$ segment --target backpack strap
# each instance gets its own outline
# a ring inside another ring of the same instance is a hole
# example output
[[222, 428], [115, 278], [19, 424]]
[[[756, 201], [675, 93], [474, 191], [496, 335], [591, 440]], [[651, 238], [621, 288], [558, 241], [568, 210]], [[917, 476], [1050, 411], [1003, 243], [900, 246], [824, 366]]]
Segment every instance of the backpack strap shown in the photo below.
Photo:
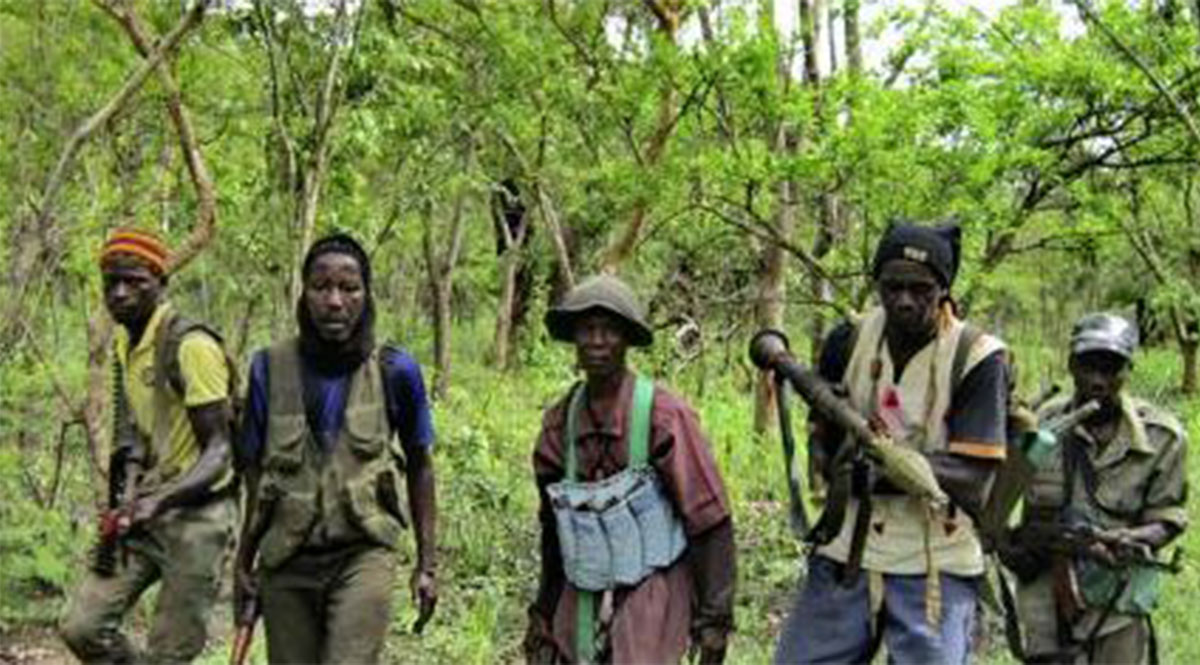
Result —
[[952, 393], [957, 390], [963, 380], [966, 368], [966, 363], [971, 349], [984, 333], [982, 329], [970, 323], [964, 323], [955, 351], [951, 368], [950, 382]]
[[160, 416], [168, 410], [168, 386], [181, 401], [186, 397], [186, 384], [179, 358], [179, 350], [186, 335], [198, 330], [213, 339], [221, 350], [227, 370], [227, 417], [232, 437], [239, 423], [242, 407], [240, 393], [240, 380], [237, 367], [225, 346], [223, 337], [211, 326], [171, 311], [167, 319], [161, 323], [155, 333], [154, 354], [155, 412], [151, 446], [156, 452], [160, 452], [169, 435], [169, 425], [166, 418]]
[[[654, 385], [651, 379], [640, 374], [636, 376], [626, 441], [629, 455], [628, 468], [643, 468], [648, 465], [649, 455], [650, 424], [653, 402]], [[578, 461], [577, 444], [579, 419], [585, 397], [583, 382], [578, 382], [573, 385], [568, 399], [565, 448], [565, 479], [578, 481]]]
[[578, 437], [578, 425], [579, 415], [582, 409], [585, 392], [583, 382], [579, 381], [572, 386], [567, 407], [566, 438], [564, 443], [565, 451], [565, 476], [567, 480], [578, 481], [578, 458], [576, 448], [576, 441]]
[[181, 398], [186, 392], [186, 384], [179, 360], [179, 350], [185, 336], [194, 331], [200, 331], [212, 338], [222, 349], [229, 372], [230, 398], [234, 396], [237, 383], [236, 365], [229, 356], [225, 348], [223, 336], [210, 326], [182, 315], [173, 313], [167, 321], [163, 323], [155, 340], [156, 348], [155, 352], [156, 356], [155, 371], [164, 373], [163, 385], [169, 385]]

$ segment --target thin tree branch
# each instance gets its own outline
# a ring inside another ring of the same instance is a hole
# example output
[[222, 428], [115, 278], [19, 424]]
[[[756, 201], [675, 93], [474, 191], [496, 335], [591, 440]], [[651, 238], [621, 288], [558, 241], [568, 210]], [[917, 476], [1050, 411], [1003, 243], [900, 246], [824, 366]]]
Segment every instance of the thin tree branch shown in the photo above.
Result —
[[1175, 94], [1136, 52], [1121, 39], [1101, 18], [1095, 11], [1089, 0], [1072, 0], [1086, 20], [1096, 26], [1115, 47], [1142, 72], [1158, 92], [1162, 96], [1169, 100], [1175, 112], [1182, 121], [1190, 134], [1193, 144], [1200, 144], [1200, 129], [1189, 110]]

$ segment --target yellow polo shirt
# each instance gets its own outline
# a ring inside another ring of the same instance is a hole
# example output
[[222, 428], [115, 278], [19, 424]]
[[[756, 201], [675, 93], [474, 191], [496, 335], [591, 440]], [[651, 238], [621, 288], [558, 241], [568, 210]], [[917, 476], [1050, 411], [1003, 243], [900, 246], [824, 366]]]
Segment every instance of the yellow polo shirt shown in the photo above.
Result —
[[156, 414], [155, 383], [155, 341], [159, 328], [167, 322], [172, 308], [164, 302], [158, 306], [136, 346], [131, 350], [127, 331], [123, 326], [118, 329], [115, 343], [117, 359], [124, 371], [125, 390], [134, 422], [140, 434], [152, 447], [157, 418], [166, 418], [165, 439], [154, 452], [153, 476], [160, 482], [167, 482], [196, 463], [201, 451], [187, 414], [187, 408], [209, 404], [229, 397], [229, 373], [222, 348], [216, 340], [200, 330], [187, 333], [180, 342], [178, 357], [186, 392], [182, 399], [170, 385], [166, 386], [165, 413]]

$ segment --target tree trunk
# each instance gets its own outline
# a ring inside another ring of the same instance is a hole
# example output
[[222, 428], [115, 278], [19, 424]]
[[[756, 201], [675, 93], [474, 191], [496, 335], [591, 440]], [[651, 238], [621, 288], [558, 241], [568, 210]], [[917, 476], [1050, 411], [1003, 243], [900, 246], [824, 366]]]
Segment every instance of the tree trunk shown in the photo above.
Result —
[[461, 246], [464, 227], [463, 222], [463, 207], [465, 194], [459, 194], [456, 200], [452, 221], [450, 247], [445, 256], [439, 256], [435, 248], [434, 231], [431, 210], [426, 214], [422, 240], [433, 302], [434, 346], [434, 374], [432, 398], [436, 400], [445, 397], [449, 386], [451, 363], [451, 301], [453, 290], [453, 272]]
[[[786, 289], [786, 254], [779, 242], [768, 242], [763, 244], [761, 261], [763, 266], [758, 289], [758, 301], [755, 309], [756, 325], [760, 328], [770, 328], [782, 330], [784, 321]], [[778, 237], [785, 241], [790, 240], [795, 226], [797, 187], [794, 181], [782, 179], [775, 184], [775, 224]], [[755, 394], [754, 431], [760, 435], [768, 431], [775, 416], [775, 404], [772, 398], [774, 387], [766, 374], [759, 374]], [[771, 138], [773, 152], [780, 155], [791, 155], [796, 151], [796, 131], [786, 118], [780, 117]], [[777, 55], [776, 70], [777, 83], [786, 97], [791, 88], [790, 56], [784, 49]]]
[[494, 341], [496, 368], [502, 371], [509, 368], [509, 356], [514, 314], [517, 276], [519, 265], [519, 257], [515, 250], [510, 250], [511, 255], [502, 257], [502, 289], [497, 314]]
[[[427, 205], [423, 219], [422, 245], [432, 297], [434, 333], [434, 377], [431, 395], [434, 400], [444, 398], [449, 388], [451, 360], [451, 304], [453, 289], [453, 275], [461, 252], [465, 230], [465, 206], [468, 193], [464, 187], [455, 193], [449, 233], [448, 247], [444, 254], [439, 254], [435, 247], [441, 244], [435, 241], [434, 212], [432, 204]], [[467, 136], [463, 168], [465, 173], [472, 168], [474, 161], [474, 150], [473, 137]]]
[[[821, 86], [821, 77], [817, 56], [821, 41], [821, 15], [823, 2], [819, 0], [800, 0], [799, 7], [801, 38], [805, 54], [804, 59], [805, 84], [813, 98], [813, 132], [804, 143], [807, 148], [815, 138], [824, 132], [825, 118]], [[824, 276], [809, 272], [809, 289], [813, 304], [808, 326], [812, 364], [817, 363], [826, 328], [825, 305], [832, 301], [832, 286]], [[838, 221], [838, 202], [834, 194], [822, 191], [817, 197], [816, 226], [811, 253], [813, 258], [819, 261], [831, 252], [834, 239], [834, 231]]]
[[[656, 125], [653, 133], [649, 138], [641, 161], [643, 171], [651, 171], [658, 166], [675, 125], [676, 90], [670, 76], [666, 76], [660, 89]], [[635, 198], [629, 222], [606, 251], [601, 263], [601, 271], [613, 274], [622, 262], [628, 258], [636, 246], [648, 216], [650, 197], [644, 193]], [[679, 27], [682, 9], [678, 0], [646, 0], [656, 18], [658, 32], [666, 48], [675, 48], [677, 31]]]
[[[763, 269], [760, 279], [758, 302], [756, 308], [756, 323], [759, 328], [783, 329], [784, 323], [786, 291], [786, 252], [776, 243], [765, 243], [763, 250]], [[789, 180], [782, 180], [776, 184], [776, 223], [779, 233], [785, 237], [790, 238], [794, 229], [796, 204], [795, 183]], [[760, 373], [756, 389], [754, 431], [760, 434], [768, 432], [775, 416], [774, 387], [766, 373]], [[787, 135], [789, 129], [782, 125], [779, 130], [780, 135], [777, 140], [777, 150], [785, 151], [790, 149]]]
[[1179, 340], [1179, 344], [1182, 363], [1182, 373], [1181, 390], [1184, 395], [1190, 396], [1196, 394], [1197, 384], [1197, 352], [1200, 343], [1195, 334], [1191, 333], [1186, 337]]
[[495, 365], [501, 372], [510, 368], [511, 349], [516, 345], [514, 339], [519, 318], [524, 311], [529, 276], [525, 260], [525, 247], [529, 231], [529, 214], [523, 203], [520, 189], [516, 182], [510, 179], [499, 184], [498, 190], [492, 194], [491, 210], [499, 255], [501, 278], [501, 292], [498, 304], [494, 340]]
[[863, 65], [863, 57], [859, 19], [860, 0], [845, 0], [843, 4], [845, 36], [846, 62], [850, 72], [856, 76], [861, 74]]
[[555, 288], [561, 290], [563, 294], [573, 288], [576, 282], [568, 239], [556, 210], [540, 182], [535, 182], [539, 211], [550, 232], [555, 254], [557, 277]]
[[[348, 15], [346, 0], [340, 0], [337, 7], [338, 19], [334, 44], [325, 72], [315, 106], [312, 131], [307, 142], [311, 146], [301, 179], [301, 187], [296, 193], [294, 222], [298, 235], [298, 243], [292, 272], [290, 293], [292, 302], [299, 300], [302, 287], [302, 266], [304, 258], [314, 238], [321, 191], [325, 180], [330, 149], [332, 129], [340, 104], [341, 88], [338, 84], [342, 62], [348, 50], [356, 48], [357, 36], [351, 26], [352, 22]], [[365, 12], [359, 12], [359, 21]]]

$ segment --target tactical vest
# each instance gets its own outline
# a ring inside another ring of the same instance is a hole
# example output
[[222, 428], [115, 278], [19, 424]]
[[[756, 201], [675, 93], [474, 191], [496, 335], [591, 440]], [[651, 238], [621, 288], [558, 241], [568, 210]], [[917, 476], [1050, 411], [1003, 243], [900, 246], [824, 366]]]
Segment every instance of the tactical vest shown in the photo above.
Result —
[[636, 380], [626, 435], [629, 460], [626, 470], [599, 481], [580, 483], [577, 456], [578, 422], [587, 389], [577, 383], [568, 402], [566, 436], [564, 440], [565, 480], [547, 486], [547, 493], [554, 513], [565, 575], [578, 592], [576, 634], [576, 655], [579, 662], [590, 662], [598, 649], [595, 638], [595, 592], [635, 586], [654, 572], [673, 565], [688, 547], [682, 521], [664, 490], [657, 472], [648, 465], [651, 416], [654, 386], [651, 380], [639, 375]]
[[[998, 339], [986, 334], [976, 336], [961, 363], [956, 363], [960, 339], [968, 327], [961, 321], [951, 317], [936, 338], [909, 360], [898, 382], [893, 383], [894, 370], [884, 341], [885, 312], [877, 307], [860, 323], [844, 377], [851, 404], [862, 414], [876, 414], [886, 389], [899, 395], [900, 412], [891, 414], [897, 444], [914, 448], [926, 454], [946, 451], [949, 445], [947, 425], [955, 372], [964, 376], [985, 358], [1004, 347]], [[934, 570], [965, 576], [980, 575], [984, 570], [982, 547], [972, 519], [960, 510], [937, 517], [934, 525], [920, 499], [907, 495], [875, 495], [861, 553], [861, 568], [888, 574], [927, 574]], [[839, 533], [828, 543], [817, 548], [818, 553], [843, 563], [850, 561], [860, 501], [850, 497]]]
[[270, 524], [260, 543], [261, 563], [267, 569], [277, 568], [301, 548], [324, 549], [365, 542], [393, 549], [406, 522], [400, 503], [398, 467], [387, 412], [382, 374], [376, 351], [351, 375], [343, 424], [332, 450], [324, 450], [308, 425], [303, 396], [302, 367], [296, 339], [272, 346], [268, 352], [269, 382], [267, 437], [262, 464], [263, 472], [260, 507]]

